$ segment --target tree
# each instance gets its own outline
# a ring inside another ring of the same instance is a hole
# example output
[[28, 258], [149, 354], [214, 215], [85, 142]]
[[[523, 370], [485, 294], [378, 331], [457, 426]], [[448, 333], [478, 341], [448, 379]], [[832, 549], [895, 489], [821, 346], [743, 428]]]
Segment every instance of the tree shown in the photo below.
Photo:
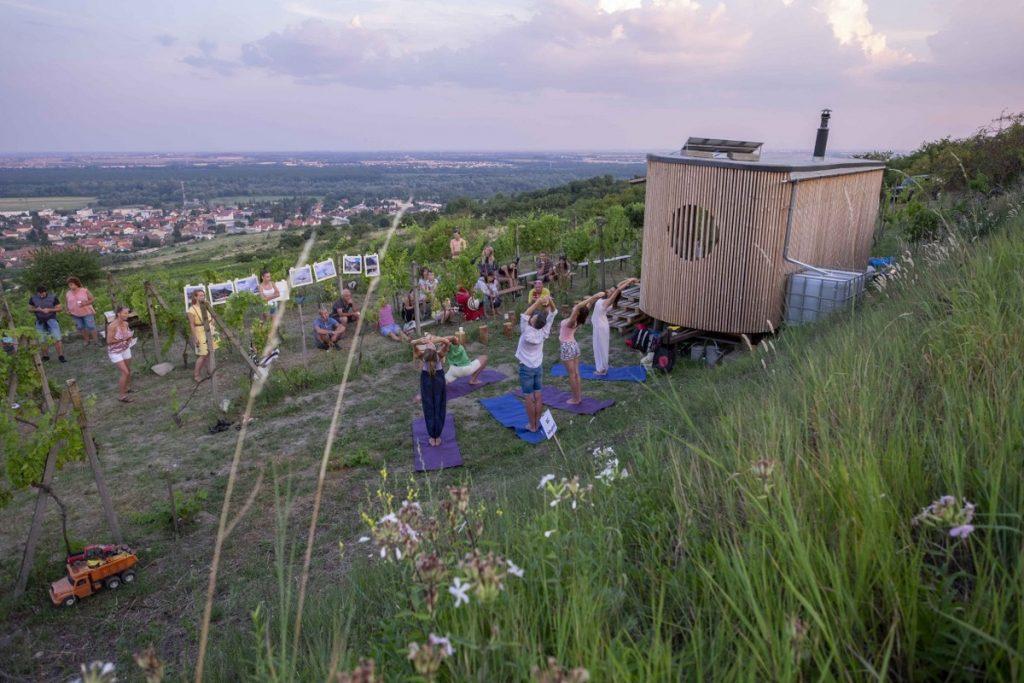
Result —
[[35, 250], [30, 257], [28, 264], [20, 276], [21, 283], [27, 288], [33, 289], [41, 284], [54, 293], [64, 287], [69, 276], [76, 276], [85, 284], [98, 281], [104, 276], [98, 255], [94, 252], [78, 247], [62, 250], [56, 250], [46, 246]]

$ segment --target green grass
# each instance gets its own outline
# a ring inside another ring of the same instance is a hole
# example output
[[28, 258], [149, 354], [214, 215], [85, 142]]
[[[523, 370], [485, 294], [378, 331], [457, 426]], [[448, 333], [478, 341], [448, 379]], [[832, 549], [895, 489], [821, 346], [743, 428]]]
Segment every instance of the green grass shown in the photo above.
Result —
[[96, 201], [96, 197], [62, 196], [54, 196], [50, 197], [0, 197], [0, 211], [27, 211], [48, 209], [59, 210], [75, 210], [84, 208]]
[[[457, 651], [441, 671], [445, 680], [522, 680], [549, 655], [568, 667], [585, 666], [594, 680], [1017, 679], [1024, 677], [1024, 582], [1024, 487], [1020, 449], [1024, 439], [1024, 301], [1024, 224], [1018, 207], [999, 234], [965, 247], [949, 243], [917, 252], [918, 264], [855, 312], [818, 327], [787, 331], [770, 347], [712, 373], [689, 373], [636, 390], [640, 400], [588, 424], [588, 439], [567, 438], [568, 457], [555, 456], [539, 470], [535, 462], [503, 456], [504, 482], [466, 477], [487, 507], [484, 545], [516, 561], [527, 571], [492, 603], [455, 608], [445, 593], [436, 620], [419, 621], [408, 612], [402, 572], [353, 541], [366, 527], [341, 536], [351, 568], [337, 584], [320, 584], [307, 607], [300, 653], [289, 652], [291, 551], [303, 536], [293, 528], [278, 529], [277, 570], [283, 596], [260, 607], [271, 632], [219, 634], [213, 672], [219, 681], [237, 678], [241, 661], [252, 678], [323, 680], [335, 651], [349, 669], [360, 656], [373, 657], [388, 681], [412, 676], [405, 647], [432, 632], [450, 636]], [[590, 506], [551, 509], [534, 486], [538, 470], [592, 478], [598, 468], [587, 450], [595, 443], [613, 443], [632, 476], [607, 488], [597, 485]], [[957, 542], [942, 528], [915, 527], [910, 520], [943, 493], [968, 499], [977, 505], [974, 535]], [[428, 478], [417, 483], [429, 510], [440, 481]], [[401, 501], [408, 481], [392, 477], [390, 486]]]

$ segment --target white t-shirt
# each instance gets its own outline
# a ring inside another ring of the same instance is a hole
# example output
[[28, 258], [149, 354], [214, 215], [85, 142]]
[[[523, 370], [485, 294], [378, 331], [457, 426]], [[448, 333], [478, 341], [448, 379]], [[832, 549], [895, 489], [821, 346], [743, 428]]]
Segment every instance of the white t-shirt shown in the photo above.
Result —
[[492, 298], [497, 297], [499, 290], [496, 282], [488, 283], [482, 278], [479, 278], [475, 286], [475, 289], [485, 296]]
[[543, 363], [543, 343], [549, 336], [557, 311], [548, 314], [545, 326], [538, 330], [529, 323], [530, 318], [525, 314], [521, 314], [520, 319], [521, 334], [516, 353], [516, 358], [525, 366], [531, 368], [539, 368]]

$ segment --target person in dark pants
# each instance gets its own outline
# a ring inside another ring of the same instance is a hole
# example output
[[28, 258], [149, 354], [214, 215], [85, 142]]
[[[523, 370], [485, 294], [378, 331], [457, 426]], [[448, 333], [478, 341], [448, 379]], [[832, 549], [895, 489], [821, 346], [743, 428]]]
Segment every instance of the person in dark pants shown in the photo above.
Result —
[[449, 340], [428, 335], [413, 342], [416, 354], [422, 363], [420, 382], [420, 397], [430, 445], [435, 446], [441, 445], [441, 437], [446, 415], [446, 382], [443, 368], [445, 356], [450, 344]]

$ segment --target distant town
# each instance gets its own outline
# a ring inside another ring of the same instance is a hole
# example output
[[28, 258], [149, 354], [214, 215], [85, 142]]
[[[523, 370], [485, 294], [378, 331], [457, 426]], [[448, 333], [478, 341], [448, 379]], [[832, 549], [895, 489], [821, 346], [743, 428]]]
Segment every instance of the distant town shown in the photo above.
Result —
[[[7, 267], [20, 267], [38, 247], [66, 248], [78, 247], [104, 254], [133, 252], [185, 241], [213, 239], [222, 235], [267, 233], [293, 228], [348, 225], [354, 217], [396, 214], [403, 199], [366, 200], [352, 205], [343, 199], [325, 206], [324, 201], [316, 201], [307, 211], [281, 218], [272, 204], [222, 206], [163, 209], [146, 206], [112, 208], [52, 209], [0, 211], [0, 237], [4, 246], [0, 246], [0, 261]], [[440, 202], [415, 201], [412, 210], [422, 212], [438, 212], [444, 207]]]

